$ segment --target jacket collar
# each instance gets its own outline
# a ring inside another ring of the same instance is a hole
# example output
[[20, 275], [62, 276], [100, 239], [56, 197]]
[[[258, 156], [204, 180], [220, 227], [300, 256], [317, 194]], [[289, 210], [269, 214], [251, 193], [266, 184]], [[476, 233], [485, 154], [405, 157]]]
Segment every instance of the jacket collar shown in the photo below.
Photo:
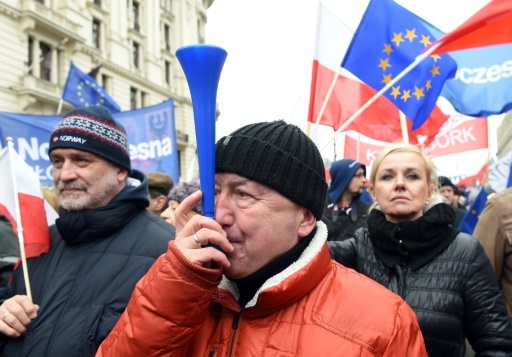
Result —
[[[327, 230], [326, 226], [323, 222], [317, 221], [317, 231], [311, 242], [302, 254], [298, 260], [276, 275], [267, 280], [256, 293], [254, 297], [245, 306], [247, 315], [259, 316], [280, 310], [285, 306], [293, 303], [309, 293], [324, 277], [331, 268], [331, 258], [326, 244], [327, 234]], [[214, 295], [218, 302], [226, 306], [224, 299], [226, 294], [222, 293], [222, 290], [228, 290], [238, 301], [239, 293], [236, 285], [223, 275], [219, 288], [219, 294]], [[228, 307], [233, 308], [232, 303]]]

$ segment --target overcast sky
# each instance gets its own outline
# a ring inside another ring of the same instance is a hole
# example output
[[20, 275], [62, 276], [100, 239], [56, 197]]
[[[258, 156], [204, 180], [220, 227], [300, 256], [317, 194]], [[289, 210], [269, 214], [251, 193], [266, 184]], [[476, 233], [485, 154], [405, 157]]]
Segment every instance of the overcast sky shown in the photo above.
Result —
[[[217, 100], [221, 113], [217, 125], [217, 137], [224, 135], [245, 124], [260, 121], [267, 121], [281, 118], [305, 128], [307, 117], [316, 31], [318, 0], [216, 0], [208, 10], [208, 20], [206, 28], [206, 42], [225, 48], [228, 54], [220, 79]], [[490, 0], [400, 0], [399, 3], [444, 31], [451, 31]], [[368, 3], [368, 0], [323, 0], [324, 5], [355, 29]]]

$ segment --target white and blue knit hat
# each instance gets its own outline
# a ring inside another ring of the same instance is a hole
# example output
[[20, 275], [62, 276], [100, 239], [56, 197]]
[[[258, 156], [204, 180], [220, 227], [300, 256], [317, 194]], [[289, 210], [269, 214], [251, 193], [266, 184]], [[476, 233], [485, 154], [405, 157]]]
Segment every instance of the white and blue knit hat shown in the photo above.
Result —
[[105, 108], [101, 106], [90, 106], [92, 107], [77, 108], [65, 114], [62, 120], [57, 126], [50, 136], [49, 149], [49, 153], [56, 148], [72, 148], [93, 153], [102, 157], [120, 166], [131, 170], [128, 142], [126, 131], [122, 124], [115, 120], [110, 112]]

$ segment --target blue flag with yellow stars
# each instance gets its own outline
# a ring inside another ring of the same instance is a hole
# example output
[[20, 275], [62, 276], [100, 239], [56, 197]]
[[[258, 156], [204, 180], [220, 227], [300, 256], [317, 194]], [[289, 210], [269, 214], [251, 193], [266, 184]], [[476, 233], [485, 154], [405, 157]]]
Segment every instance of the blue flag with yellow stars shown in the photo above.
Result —
[[[341, 65], [365, 83], [379, 91], [413, 62], [418, 55], [435, 40], [420, 18], [391, 0], [371, 0], [354, 35]], [[413, 122], [412, 129], [417, 129], [427, 120], [434, 106], [446, 80], [454, 77], [457, 67], [455, 61], [445, 54], [441, 55], [436, 54], [425, 59], [401, 79], [384, 94], [390, 100]]]
[[484, 187], [482, 187], [479, 192], [477, 196], [474, 200], [469, 209], [465, 214], [460, 223], [458, 228], [462, 232], [470, 234], [473, 234], [475, 228], [478, 222], [479, 217], [485, 207], [487, 200], [487, 195], [485, 191]]
[[63, 91], [62, 99], [70, 103], [76, 107], [86, 107], [94, 105], [99, 105], [108, 109], [113, 113], [117, 113], [121, 111], [121, 109], [117, 102], [112, 98], [110, 96], [103, 87], [96, 82], [91, 76], [83, 72], [71, 62], [67, 79]]

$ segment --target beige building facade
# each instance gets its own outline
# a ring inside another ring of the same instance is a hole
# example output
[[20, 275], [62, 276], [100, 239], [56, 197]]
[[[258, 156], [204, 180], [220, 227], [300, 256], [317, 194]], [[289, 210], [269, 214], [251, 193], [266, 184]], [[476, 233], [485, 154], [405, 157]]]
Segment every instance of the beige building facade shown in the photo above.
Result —
[[[0, 56], [0, 111], [45, 115], [63, 114], [74, 107], [68, 103], [60, 101], [71, 61], [86, 74], [96, 68], [95, 79], [125, 111], [155, 105], [173, 97], [180, 165], [181, 180], [185, 179], [191, 163], [197, 162], [193, 113], [188, 85], [175, 53], [180, 46], [205, 42], [206, 10], [215, 0], [0, 0], [0, 41], [3, 47]], [[192, 167], [193, 176], [197, 176], [197, 167]]]
[[512, 111], [508, 111], [505, 115], [497, 131], [497, 157], [501, 158], [505, 156], [512, 151]]

